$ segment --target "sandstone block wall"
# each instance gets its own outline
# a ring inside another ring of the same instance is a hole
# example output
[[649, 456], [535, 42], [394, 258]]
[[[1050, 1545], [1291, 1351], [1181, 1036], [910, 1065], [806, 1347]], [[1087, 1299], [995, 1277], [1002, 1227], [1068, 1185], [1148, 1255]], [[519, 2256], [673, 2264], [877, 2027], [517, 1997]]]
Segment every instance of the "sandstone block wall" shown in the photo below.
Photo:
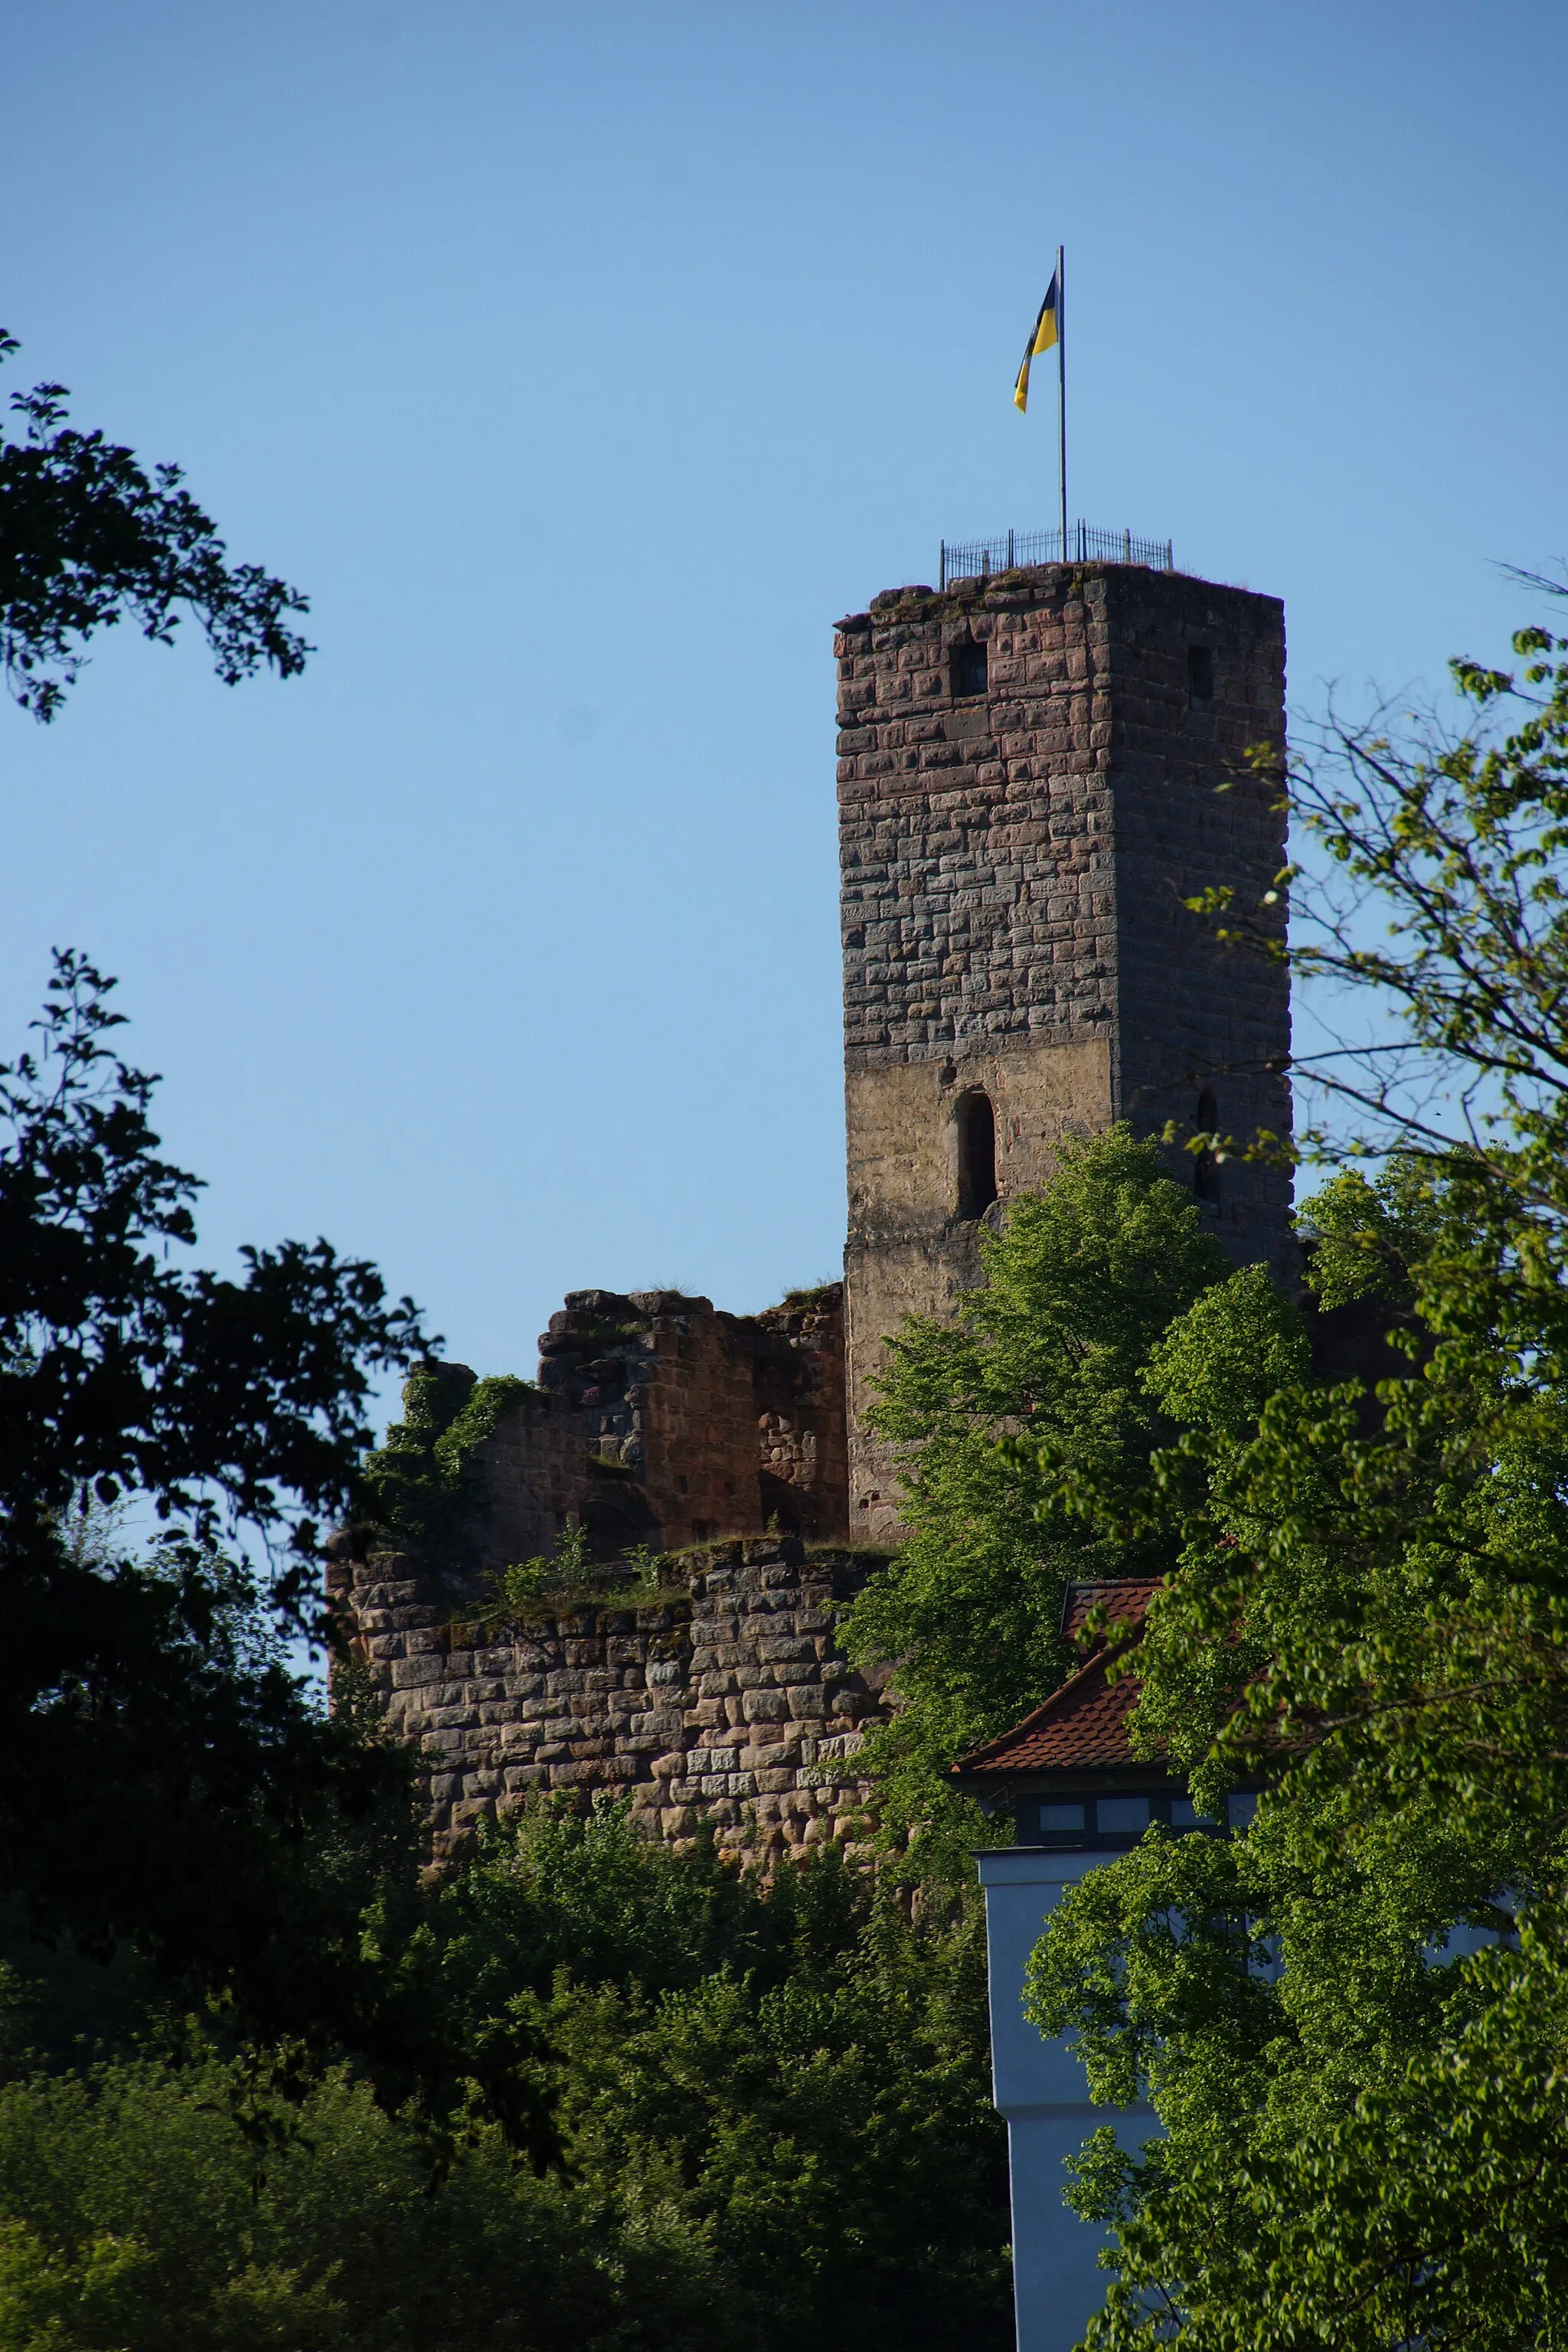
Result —
[[[1211, 885], [1229, 886], [1255, 911], [1285, 858], [1278, 792], [1246, 765], [1248, 745], [1283, 743], [1284, 616], [1277, 600], [1128, 565], [1041, 568], [883, 596], [837, 626], [840, 835], [850, 1226], [846, 1259], [851, 1532], [856, 1539], [898, 1533], [897, 1470], [863, 1422], [884, 1339], [908, 1311], [944, 1316], [978, 1273], [975, 1218], [960, 1206], [960, 1129], [966, 1099], [984, 1092], [994, 1112], [997, 1204], [1048, 1177], [1063, 1130], [1090, 1131], [1123, 1116], [1147, 1133], [1173, 1118], [1191, 1130], [1206, 1086], [1226, 1130], [1288, 1129], [1289, 977], [1262, 956], [1223, 950], [1181, 900]], [[1289, 1175], [1229, 1160], [1202, 1205], [1238, 1262], [1288, 1253]], [[969, 693], [963, 646], [985, 647], [985, 690]], [[1173, 1154], [1172, 1172], [1192, 1182], [1193, 1162]]]
[[825, 1540], [844, 1538], [847, 1521], [841, 1289], [833, 1285], [749, 1318], [716, 1311], [708, 1299], [668, 1292], [575, 1291], [542, 1336], [538, 1388], [516, 1399], [472, 1457], [479, 1498], [468, 1555], [477, 1572], [554, 1551], [569, 1525], [585, 1527], [591, 1557], [610, 1559], [637, 1545], [670, 1552], [722, 1537], [784, 1533]]
[[384, 1553], [355, 1562], [340, 1549], [329, 1587], [395, 1730], [420, 1754], [437, 1853], [447, 1853], [472, 1824], [542, 1790], [626, 1797], [653, 1832], [679, 1842], [702, 1819], [715, 1824], [721, 1845], [752, 1850], [763, 1864], [829, 1838], [852, 1843], [863, 1833], [862, 1796], [853, 1759], [868, 1727], [889, 1712], [880, 1690], [850, 1667], [837, 1640], [835, 1607], [858, 1592], [876, 1561], [785, 1538], [724, 1544], [682, 1561], [682, 1587], [642, 1606], [589, 1608], [535, 1622], [476, 1622], [454, 1617], [443, 1586], [408, 1558]]
[[[1215, 945], [1211, 930], [1182, 901], [1214, 885], [1231, 887], [1237, 906], [1284, 938], [1285, 908], [1259, 908], [1286, 860], [1285, 814], [1280, 779], [1259, 777], [1246, 761], [1248, 746], [1285, 747], [1284, 608], [1273, 598], [1132, 567], [1108, 576], [1104, 625], [1109, 664], [1117, 929], [1118, 1112], [1140, 1126], [1194, 1121], [1194, 1084], [1206, 1080], [1216, 1096], [1222, 1124], [1241, 1134], [1260, 1127], [1289, 1133], [1289, 975], [1284, 966]], [[1289, 1175], [1233, 1164], [1225, 1169], [1215, 1229], [1240, 1261], [1280, 1256], [1288, 1224]], [[1188, 654], [1205, 651], [1213, 688], [1206, 701], [1192, 701]]]

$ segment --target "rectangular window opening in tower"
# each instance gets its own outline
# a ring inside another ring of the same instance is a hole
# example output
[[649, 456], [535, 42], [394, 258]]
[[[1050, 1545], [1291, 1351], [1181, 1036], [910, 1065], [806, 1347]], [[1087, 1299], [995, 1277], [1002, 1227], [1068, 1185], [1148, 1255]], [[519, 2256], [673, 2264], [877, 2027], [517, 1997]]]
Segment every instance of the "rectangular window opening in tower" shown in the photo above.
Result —
[[985, 695], [988, 689], [988, 656], [986, 643], [965, 641], [953, 646], [952, 656], [952, 692], [954, 698], [963, 698]]

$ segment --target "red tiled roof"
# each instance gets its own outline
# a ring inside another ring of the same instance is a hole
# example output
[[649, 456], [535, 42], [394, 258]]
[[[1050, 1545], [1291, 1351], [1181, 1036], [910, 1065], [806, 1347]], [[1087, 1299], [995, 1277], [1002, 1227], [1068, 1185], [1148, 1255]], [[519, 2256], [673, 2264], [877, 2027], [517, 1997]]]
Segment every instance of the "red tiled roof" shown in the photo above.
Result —
[[[1084, 1664], [1024, 1721], [950, 1767], [951, 1777], [1122, 1767], [1134, 1764], [1127, 1725], [1138, 1694], [1136, 1676], [1124, 1673], [1113, 1683], [1107, 1678], [1113, 1657], [1123, 1654], [1123, 1644], [1113, 1652], [1101, 1643]], [[1093, 1607], [1106, 1604], [1111, 1623], [1141, 1624], [1160, 1580], [1150, 1578], [1069, 1587], [1064, 1610], [1063, 1633], [1069, 1638], [1081, 1628]]]
[[1092, 1610], [1104, 1605], [1109, 1622], [1113, 1626], [1125, 1622], [1141, 1626], [1153, 1593], [1161, 1588], [1162, 1580], [1155, 1577], [1132, 1577], [1069, 1584], [1065, 1594], [1060, 1632], [1065, 1643], [1076, 1643]]

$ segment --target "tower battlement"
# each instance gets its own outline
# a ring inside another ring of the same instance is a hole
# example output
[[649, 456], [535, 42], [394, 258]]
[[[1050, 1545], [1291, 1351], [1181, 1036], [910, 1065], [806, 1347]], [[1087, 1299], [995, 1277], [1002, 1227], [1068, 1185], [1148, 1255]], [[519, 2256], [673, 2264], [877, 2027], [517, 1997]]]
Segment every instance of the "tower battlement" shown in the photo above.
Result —
[[[837, 625], [839, 784], [849, 1227], [846, 1258], [851, 1529], [855, 1538], [897, 1531], [897, 1475], [864, 1423], [885, 1341], [910, 1311], [945, 1317], [979, 1276], [978, 1228], [1014, 1195], [1046, 1181], [1060, 1138], [1127, 1118], [1136, 1129], [1288, 1130], [1289, 971], [1262, 954], [1222, 946], [1183, 900], [1218, 885], [1256, 914], [1286, 858], [1279, 785], [1248, 761], [1251, 748], [1284, 746], [1284, 611], [1279, 600], [1134, 564], [1051, 565], [885, 594]], [[1173, 1173], [1195, 1186], [1205, 1216], [1238, 1262], [1283, 1259], [1289, 1245], [1289, 1176], [1283, 1169], [1173, 1155]]]

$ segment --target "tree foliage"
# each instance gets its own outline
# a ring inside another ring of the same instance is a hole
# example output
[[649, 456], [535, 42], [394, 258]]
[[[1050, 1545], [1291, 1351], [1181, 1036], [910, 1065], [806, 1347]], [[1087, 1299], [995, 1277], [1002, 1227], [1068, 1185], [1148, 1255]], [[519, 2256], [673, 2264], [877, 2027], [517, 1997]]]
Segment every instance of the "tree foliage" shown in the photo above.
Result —
[[1292, 1082], [1322, 1116], [1303, 1128], [1305, 1150], [1335, 1160], [1352, 1150], [1435, 1160], [1467, 1172], [1473, 1212], [1486, 1200], [1522, 1249], [1549, 1251], [1548, 1278], [1554, 1281], [1568, 1183], [1568, 1055], [1562, 1011], [1568, 990], [1568, 638], [1533, 625], [1514, 634], [1515, 669], [1496, 669], [1464, 656], [1448, 664], [1458, 709], [1400, 716], [1386, 707], [1361, 724], [1329, 714], [1280, 779], [1303, 854], [1266, 898], [1291, 892], [1292, 940], [1284, 946], [1265, 904], [1250, 908], [1224, 888], [1190, 902], [1215, 919], [1218, 932], [1289, 961], [1328, 1043], [1297, 1051]]
[[965, 1296], [953, 1326], [912, 1318], [891, 1341], [874, 1426], [904, 1450], [908, 1540], [849, 1613], [847, 1637], [858, 1658], [892, 1663], [900, 1713], [872, 1742], [870, 1756], [889, 1819], [931, 1822], [944, 1800], [940, 1775], [958, 1753], [1007, 1727], [1059, 1681], [1069, 1662], [1058, 1633], [1065, 1583], [1128, 1565], [1124, 1540], [1101, 1536], [1051, 1499], [1063, 1475], [1092, 1475], [1100, 1486], [1136, 1487], [1156, 1440], [1158, 1414], [1139, 1377], [1150, 1349], [1173, 1317], [1228, 1271], [1224, 1250], [1204, 1229], [1193, 1193], [1172, 1181], [1161, 1149], [1119, 1127], [1098, 1138], [1064, 1140], [1058, 1171], [1042, 1192], [1016, 1201], [1002, 1229], [980, 1235], [985, 1286]]
[[987, 2092], [983, 1940], [976, 1906], [919, 1923], [828, 1852], [760, 1884], [701, 1848], [679, 1857], [634, 1833], [622, 1810], [605, 1806], [585, 1820], [546, 1811], [500, 1832], [426, 1899], [423, 1948], [429, 1982], [471, 2046], [525, 2041], [560, 2119], [563, 2164], [541, 2174], [520, 2165], [479, 2111], [434, 2190], [425, 2146], [343, 2074], [324, 2082], [262, 2167], [231, 2118], [231, 2068], [216, 2057], [120, 2056], [68, 2075], [17, 2068], [0, 2099], [0, 2344], [70, 2352], [241, 2352], [282, 2342], [309, 2348], [492, 2346], [500, 2352], [793, 2352], [1000, 2347], [1011, 2341], [1005, 2154]]
[[405, 1767], [382, 1742], [363, 1738], [351, 1709], [329, 1720], [309, 1700], [281, 1646], [287, 1633], [321, 1629], [315, 1538], [318, 1514], [340, 1508], [353, 1493], [374, 1369], [405, 1362], [425, 1342], [410, 1302], [389, 1303], [376, 1270], [319, 1242], [243, 1252], [237, 1279], [192, 1265], [194, 1179], [160, 1157], [149, 1114], [153, 1081], [113, 1055], [110, 983], [79, 956], [59, 956], [36, 1047], [0, 1073], [0, 1597], [6, 1633], [0, 1657], [0, 1893], [22, 1901], [37, 1927], [101, 1953], [130, 1946], [196, 2000], [226, 2000], [264, 2038], [364, 2035], [375, 2000], [359, 1958], [358, 1909], [411, 1831]]
[[[305, 598], [255, 564], [232, 565], [215, 525], [184, 489], [180, 468], [166, 463], [148, 473], [131, 449], [67, 425], [66, 387], [44, 383], [11, 397], [10, 411], [24, 422], [20, 438], [0, 433], [0, 661], [16, 700], [42, 722], [52, 719], [85, 660], [81, 648], [97, 631], [130, 616], [150, 640], [170, 643], [184, 606], [200, 617], [219, 677], [233, 685], [265, 663], [284, 678], [301, 672], [310, 649], [288, 617], [309, 610]], [[15, 338], [0, 331], [0, 362], [20, 348]]]
[[[1390, 1370], [1374, 1383], [1312, 1371], [1289, 1304], [1246, 1274], [1199, 1299], [1154, 1349], [1144, 1381], [1174, 1428], [1132, 1495], [1081, 1475], [1058, 1491], [1103, 1540], [1171, 1544], [1176, 1562], [1141, 1644], [1137, 1737], [1188, 1770], [1201, 1803], [1245, 1779], [1265, 1784], [1252, 1829], [1231, 1844], [1155, 1834], [1070, 1894], [1032, 1963], [1032, 2012], [1047, 2031], [1078, 2030], [1100, 2096], [1152, 2095], [1165, 2135], [1131, 2159], [1102, 2134], [1080, 2168], [1079, 2203], [1119, 2223], [1110, 2303], [1090, 2338], [1110, 2347], [1180, 2339], [1196, 2347], [1525, 2347], [1555, 2344], [1568, 2328], [1562, 2059], [1568, 1921], [1568, 1386], [1563, 1250], [1568, 1093], [1561, 1063], [1568, 673], [1548, 632], [1521, 632], [1528, 715], [1512, 724], [1506, 675], [1454, 666], [1476, 714], [1468, 733], [1339, 738], [1339, 766], [1297, 779], [1299, 808], [1326, 850], [1329, 879], [1298, 968], [1370, 995], [1369, 1043], [1342, 1047], [1328, 1079], [1366, 1121], [1340, 1148], [1387, 1155], [1375, 1179], [1352, 1164], [1305, 1209], [1310, 1282], [1329, 1311], [1381, 1311]], [[1386, 945], [1371, 938], [1367, 891], [1389, 916]]]

